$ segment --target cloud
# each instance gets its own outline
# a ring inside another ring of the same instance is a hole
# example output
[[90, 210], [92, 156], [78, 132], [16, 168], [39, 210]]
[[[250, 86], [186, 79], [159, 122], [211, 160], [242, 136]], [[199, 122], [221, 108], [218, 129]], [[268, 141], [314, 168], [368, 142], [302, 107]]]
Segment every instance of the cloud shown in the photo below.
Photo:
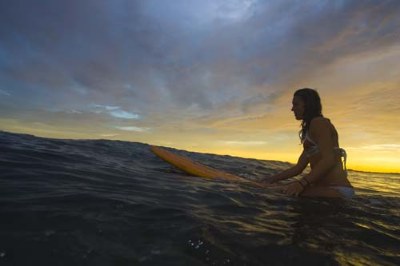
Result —
[[398, 32], [400, 1], [358, 1], [226, 0], [151, 0], [141, 1], [131, 0], [109, 1], [105, 0], [33, 1], [0, 1], [0, 85], [0, 111], [2, 118], [13, 119], [27, 125], [39, 122], [88, 130], [90, 134], [118, 126], [120, 130], [162, 134], [166, 132], [200, 132], [205, 135], [223, 139], [222, 135], [236, 134], [232, 139], [241, 140], [241, 133], [273, 134], [292, 127], [290, 109], [290, 98], [294, 89], [303, 86], [320, 86], [322, 92], [334, 89], [334, 93], [324, 94], [339, 125], [365, 135], [363, 141], [379, 136], [384, 143], [393, 143], [398, 107]]
[[113, 138], [118, 136], [118, 134], [102, 134], [99, 136], [103, 137], [108, 138]]
[[102, 113], [106, 113], [116, 118], [127, 119], [140, 119], [140, 115], [122, 110], [121, 107], [117, 106], [111, 106], [94, 104], [94, 105], [91, 106], [91, 110], [95, 113], [101, 114]]
[[115, 111], [111, 111], [110, 114], [115, 117], [119, 118], [128, 119], [138, 119], [140, 115], [131, 113], [121, 110], [113, 110]]
[[[321, 66], [348, 54], [375, 49], [395, 42], [394, 27], [399, 24], [398, 12], [400, 4], [393, 1], [380, 3], [351, 1], [341, 2], [310, 1], [297, 5], [290, 1], [175, 1], [171, 3], [153, 1], [84, 1], [46, 1], [42, 8], [32, 3], [2, 5], [0, 33], [5, 37], [1, 49], [8, 57], [3, 68], [7, 76], [26, 83], [25, 93], [35, 93], [32, 84], [36, 84], [52, 101], [61, 102], [67, 97], [69, 101], [77, 100], [84, 102], [94, 98], [100, 102], [108, 98], [118, 99], [116, 104], [125, 109], [134, 104], [144, 111], [167, 108], [174, 105], [184, 109], [198, 104], [202, 111], [218, 113], [220, 106], [232, 101], [264, 95], [293, 88], [299, 79], [303, 80]], [[40, 105], [49, 104], [41, 98], [32, 99]], [[250, 102], [245, 100], [243, 109], [247, 109]]]
[[359, 149], [365, 150], [376, 151], [396, 151], [400, 150], [400, 144], [375, 144], [373, 145], [368, 145], [359, 147]]
[[115, 128], [120, 130], [127, 131], [143, 132], [149, 130], [148, 128], [144, 128], [132, 126], [116, 126]]
[[11, 94], [8, 92], [4, 90], [0, 90], [0, 95], [6, 96], [10, 96]]

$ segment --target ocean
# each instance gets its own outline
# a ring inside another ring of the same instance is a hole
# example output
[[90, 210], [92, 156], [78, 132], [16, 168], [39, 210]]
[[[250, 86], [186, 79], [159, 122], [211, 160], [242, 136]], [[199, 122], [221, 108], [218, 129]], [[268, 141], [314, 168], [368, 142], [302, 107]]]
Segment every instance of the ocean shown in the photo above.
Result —
[[[219, 180], [212, 181], [187, 175], [153, 155], [147, 144], [131, 142], [104, 140], [68, 140], [41, 138], [29, 135], [0, 132], [0, 265], [219, 265], [400, 265], [400, 175], [349, 171], [349, 178], [355, 188], [356, 196], [351, 200], [333, 199], [312, 199], [284, 196], [251, 186]], [[290, 165], [285, 162], [260, 160], [174, 150], [204, 164], [254, 180], [286, 168]]]

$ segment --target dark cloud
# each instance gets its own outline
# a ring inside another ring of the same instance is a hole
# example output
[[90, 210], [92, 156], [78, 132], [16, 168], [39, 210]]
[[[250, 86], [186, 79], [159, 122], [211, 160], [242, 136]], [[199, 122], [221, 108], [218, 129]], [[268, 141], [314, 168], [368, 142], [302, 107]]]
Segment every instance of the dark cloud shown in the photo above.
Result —
[[0, 81], [3, 85], [2, 90], [9, 92], [11, 96], [31, 95], [28, 105], [45, 107], [51, 105], [63, 108], [98, 104], [119, 106], [128, 112], [161, 112], [172, 106], [181, 107], [183, 111], [195, 105], [204, 113], [219, 112], [231, 102], [241, 103], [243, 112], [249, 111], [251, 106], [265, 104], [274, 97], [322, 67], [343, 56], [382, 48], [398, 42], [400, 19], [400, 1], [394, 1], [177, 1], [99, 1], [95, 0], [41, 1], [14, 1], [0, 2]]

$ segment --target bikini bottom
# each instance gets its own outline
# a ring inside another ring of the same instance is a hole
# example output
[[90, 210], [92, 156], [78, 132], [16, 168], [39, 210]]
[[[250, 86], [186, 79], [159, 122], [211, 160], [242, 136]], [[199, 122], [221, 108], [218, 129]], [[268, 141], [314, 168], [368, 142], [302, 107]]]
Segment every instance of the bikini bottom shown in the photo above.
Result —
[[354, 189], [352, 187], [342, 186], [329, 186], [329, 188], [335, 189], [337, 191], [345, 198], [352, 198], [355, 194]]

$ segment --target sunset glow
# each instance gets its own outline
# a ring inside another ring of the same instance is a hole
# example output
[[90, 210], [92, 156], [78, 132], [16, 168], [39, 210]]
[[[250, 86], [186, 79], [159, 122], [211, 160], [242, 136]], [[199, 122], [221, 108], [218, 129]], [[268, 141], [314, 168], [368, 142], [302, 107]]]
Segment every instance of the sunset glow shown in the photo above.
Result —
[[0, 4], [0, 130], [54, 138], [103, 139], [134, 141], [201, 152], [232, 155], [241, 157], [296, 162], [301, 150], [298, 135], [299, 125], [290, 110], [293, 92], [298, 88], [309, 87], [317, 89], [321, 96], [324, 116], [329, 117], [339, 132], [340, 145], [348, 151], [348, 168], [365, 171], [400, 172], [400, 118], [400, 1], [321, 1], [183, 0], [165, 1], [161, 0], [127, 1], [26, 1], [22, 4], [15, 0]]

